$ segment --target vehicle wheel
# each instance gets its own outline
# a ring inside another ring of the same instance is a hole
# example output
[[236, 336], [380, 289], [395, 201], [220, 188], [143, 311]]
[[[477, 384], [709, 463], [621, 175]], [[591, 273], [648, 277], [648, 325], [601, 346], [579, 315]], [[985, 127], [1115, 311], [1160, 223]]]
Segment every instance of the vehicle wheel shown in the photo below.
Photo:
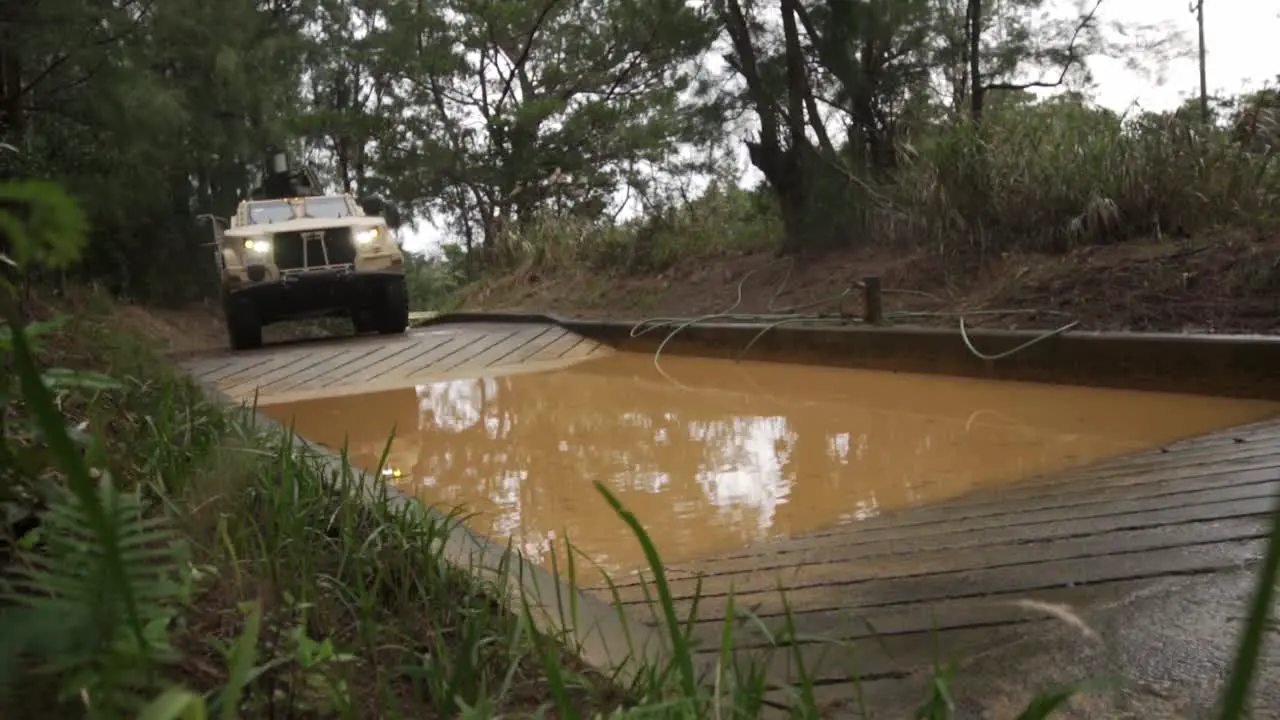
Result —
[[408, 298], [405, 282], [401, 277], [387, 282], [383, 289], [381, 301], [376, 317], [377, 332], [384, 335], [399, 334], [407, 330], [409, 318]]
[[352, 311], [350, 315], [355, 334], [359, 335], [374, 332], [376, 329], [374, 321], [374, 314], [367, 309], [361, 308]]
[[237, 300], [229, 297], [224, 304], [225, 321], [231, 348], [237, 350], [254, 349], [262, 346], [262, 325], [256, 309], [252, 303], [246, 300]]

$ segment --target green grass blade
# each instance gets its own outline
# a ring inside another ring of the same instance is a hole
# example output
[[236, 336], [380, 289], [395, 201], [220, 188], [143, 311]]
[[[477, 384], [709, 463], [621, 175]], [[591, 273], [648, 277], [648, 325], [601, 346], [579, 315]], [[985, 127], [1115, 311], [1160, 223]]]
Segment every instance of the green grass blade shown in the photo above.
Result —
[[698, 683], [688, 642], [675, 610], [674, 602], [666, 576], [663, 562], [654, 544], [634, 514], [625, 508], [601, 481], [593, 481], [597, 490], [620, 518], [626, 523], [642, 546], [646, 559], [654, 576], [654, 582], [664, 616], [665, 624], [670, 634], [675, 662], [679, 670], [682, 690], [689, 701], [695, 702], [698, 695]]
[[242, 695], [255, 663], [262, 615], [261, 606], [256, 602], [251, 604], [246, 615], [245, 627], [233, 643], [228, 659], [228, 680], [221, 694], [219, 714], [220, 720], [235, 720], [238, 716], [239, 707]]
[[1222, 702], [1220, 720], [1236, 720], [1245, 717], [1251, 685], [1259, 663], [1264, 638], [1267, 633], [1277, 583], [1280, 578], [1280, 495], [1277, 495], [1272, 514], [1272, 527], [1250, 610]]

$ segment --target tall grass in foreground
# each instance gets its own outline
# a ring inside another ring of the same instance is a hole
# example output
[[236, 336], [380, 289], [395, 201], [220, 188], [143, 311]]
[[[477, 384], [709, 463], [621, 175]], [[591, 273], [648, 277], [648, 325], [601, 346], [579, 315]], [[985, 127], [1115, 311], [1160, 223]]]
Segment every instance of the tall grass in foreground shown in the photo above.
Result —
[[[666, 660], [643, 666], [626, 687], [579, 664], [571, 637], [545, 637], [536, 631], [533, 604], [564, 605], [548, 598], [524, 598], [524, 612], [511, 612], [505, 598], [509, 559], [482, 579], [445, 561], [442, 544], [455, 519], [387, 502], [386, 490], [344, 465], [336, 471], [284, 434], [205, 404], [178, 384], [159, 391], [143, 380], [41, 370], [25, 330], [9, 333], [7, 353], [21, 390], [6, 397], [9, 416], [29, 417], [42, 445], [6, 436], [6, 478], [36, 474], [55, 481], [45, 489], [41, 524], [18, 538], [0, 586], [0, 672], [7, 708], [26, 715], [169, 718], [238, 717], [478, 717], [548, 713], [567, 718], [599, 715], [694, 718], [757, 717], [769, 703], [786, 705], [795, 717], [822, 718], [824, 711], [790, 625], [776, 635], [774, 652], [791, 655], [798, 684], [781, 690], [767, 686], [761, 657], [739, 657], [734, 651], [736, 624], [726, 620], [711, 668], [696, 662], [691, 618], [679, 617], [656, 547], [637, 520], [602, 484], [596, 487], [637, 537], [651, 566], [662, 631], [673, 651]], [[1280, 526], [1277, 522], [1222, 713], [1224, 720], [1243, 717], [1280, 563]], [[129, 447], [108, 445], [89, 427], [67, 426], [68, 400], [77, 393], [131, 414], [140, 426]], [[917, 716], [942, 719], [953, 713], [949, 668], [941, 666]], [[1071, 689], [1038, 696], [1021, 718], [1046, 718], [1071, 697]], [[42, 448], [45, 465], [8, 466], [16, 450]]]
[[[57, 478], [35, 527], [20, 536], [5, 569], [0, 616], [0, 658], [7, 708], [85, 717], [205, 717], [321, 716], [326, 717], [455, 717], [462, 707], [482, 716], [541, 704], [543, 668], [527, 621], [494, 602], [501, 593], [442, 560], [441, 545], [451, 520], [408, 508], [396, 510], [346, 467], [335, 477], [317, 458], [273, 432], [199, 402], [169, 402], [178, 412], [163, 412], [164, 399], [155, 399], [143, 425], [145, 434], [123, 455], [109, 456], [89, 428], [69, 433], [56, 395], [41, 380], [23, 331], [12, 333], [12, 358], [22, 390], [7, 406], [31, 416], [51, 454], [39, 475]], [[576, 669], [564, 669], [567, 702], [588, 707], [609, 707], [612, 687]], [[129, 380], [110, 387], [98, 397], [116, 407], [129, 405], [130, 389], [146, 383]], [[194, 425], [218, 425], [217, 444], [187, 444]], [[147, 472], [115, 472], [125, 464]], [[5, 464], [6, 476], [25, 470]], [[5, 449], [21, 448], [10, 436]]]

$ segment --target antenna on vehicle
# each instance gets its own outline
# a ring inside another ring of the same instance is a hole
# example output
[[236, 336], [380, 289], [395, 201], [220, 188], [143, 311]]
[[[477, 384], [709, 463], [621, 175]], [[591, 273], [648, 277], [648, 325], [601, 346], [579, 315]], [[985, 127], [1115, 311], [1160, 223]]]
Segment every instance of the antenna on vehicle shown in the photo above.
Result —
[[300, 169], [293, 169], [290, 164], [288, 153], [280, 147], [273, 144], [266, 148], [264, 167], [265, 172], [262, 182], [251, 194], [255, 200], [282, 199], [297, 197], [315, 197], [321, 195], [321, 185], [314, 169], [304, 163]]

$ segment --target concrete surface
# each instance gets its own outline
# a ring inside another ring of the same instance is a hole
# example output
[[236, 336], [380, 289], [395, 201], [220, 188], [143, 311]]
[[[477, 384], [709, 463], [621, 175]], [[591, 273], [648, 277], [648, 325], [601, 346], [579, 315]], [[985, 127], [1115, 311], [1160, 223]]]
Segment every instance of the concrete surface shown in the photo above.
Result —
[[[867, 326], [850, 317], [848, 325], [785, 324], [700, 322], [679, 331], [667, 342], [676, 324], [637, 334], [633, 320], [592, 320], [541, 314], [445, 313], [424, 321], [429, 327], [489, 320], [511, 323], [553, 323], [619, 350], [652, 353], [664, 342], [663, 354], [735, 359], [750, 344], [746, 359], [959, 376], [1280, 400], [1280, 336], [1207, 335], [1071, 331], [1037, 343], [994, 363], [975, 356], [967, 349], [957, 329], [904, 326]], [[968, 330], [969, 340], [986, 355], [1010, 350], [1046, 334], [1040, 331]]]
[[[926, 699], [936, 665], [956, 661], [957, 718], [1012, 718], [1034, 693], [1085, 680], [1122, 680], [1121, 685], [1078, 696], [1064, 718], [1198, 718], [1210, 716], [1232, 655], [1280, 486], [1280, 421], [1270, 421], [1174, 443], [1155, 450], [919, 508], [905, 510], [672, 568], [672, 593], [683, 618], [695, 610], [694, 632], [707, 656], [716, 654], [733, 595], [736, 646], [744, 657], [759, 656], [778, 688], [801, 682], [800, 656], [829, 717], [905, 718]], [[1254, 717], [1280, 717], [1280, 667], [1273, 658], [1262, 670]], [[618, 588], [624, 607], [653, 617], [640, 578]], [[773, 699], [786, 703], [786, 690], [778, 689]]]
[[396, 337], [365, 336], [284, 343], [250, 351], [209, 354], [183, 360], [179, 364], [183, 370], [237, 402], [253, 400], [256, 392], [258, 405], [301, 400], [310, 397], [360, 393], [404, 387], [451, 378], [499, 372], [532, 372], [564, 366], [611, 351], [608, 347], [551, 324], [455, 323], [445, 327], [414, 329]]

